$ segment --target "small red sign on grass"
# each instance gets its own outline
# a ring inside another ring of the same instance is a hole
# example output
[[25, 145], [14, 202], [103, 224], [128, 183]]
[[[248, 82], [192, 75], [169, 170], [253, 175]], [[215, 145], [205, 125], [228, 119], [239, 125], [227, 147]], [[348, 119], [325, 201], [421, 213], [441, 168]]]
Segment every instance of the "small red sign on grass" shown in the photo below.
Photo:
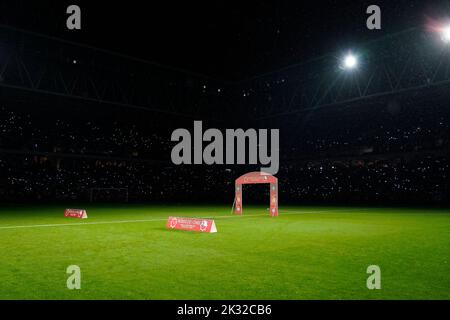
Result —
[[169, 217], [165, 228], [172, 229], [180, 230], [195, 231], [200, 232], [213, 233], [218, 232], [214, 220], [210, 219], [184, 218], [186, 217]]
[[87, 210], [77, 209], [66, 209], [64, 213], [64, 216], [67, 217], [83, 219], [88, 218], [86, 211]]

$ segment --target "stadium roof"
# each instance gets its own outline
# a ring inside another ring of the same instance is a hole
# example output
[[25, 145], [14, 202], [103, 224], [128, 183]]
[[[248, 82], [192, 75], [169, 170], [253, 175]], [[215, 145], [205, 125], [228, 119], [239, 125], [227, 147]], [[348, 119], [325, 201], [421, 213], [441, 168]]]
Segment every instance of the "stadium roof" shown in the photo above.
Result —
[[95, 46], [152, 61], [226, 80], [238, 80], [313, 58], [331, 51], [343, 50], [355, 44], [424, 23], [425, 16], [437, 16], [450, 9], [448, 1], [436, 1], [432, 4], [418, 0], [400, 1], [377, 1], [378, 5], [382, 7], [383, 31], [368, 32], [365, 26], [365, 11], [370, 2], [357, 4], [350, 0], [326, 2], [318, 7], [316, 3], [296, 2], [243, 1], [201, 1], [158, 4], [146, 1], [137, 1], [127, 6], [117, 2], [108, 2], [107, 9], [99, 2], [82, 3], [82, 10], [87, 13], [83, 16], [83, 29], [79, 32], [65, 31], [65, 16], [57, 14], [65, 11], [65, 1], [44, 0], [38, 2], [18, 1], [7, 1], [0, 3], [0, 23]]

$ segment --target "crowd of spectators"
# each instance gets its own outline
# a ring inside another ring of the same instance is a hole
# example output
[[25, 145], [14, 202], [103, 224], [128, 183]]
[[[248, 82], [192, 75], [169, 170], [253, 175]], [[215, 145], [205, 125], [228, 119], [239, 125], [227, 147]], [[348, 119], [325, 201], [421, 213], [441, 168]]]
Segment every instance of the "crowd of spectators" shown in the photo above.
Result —
[[[124, 200], [123, 189], [130, 201], [174, 202], [181, 201], [232, 201], [234, 178], [257, 167], [215, 165], [211, 166], [175, 166], [170, 161], [170, 151], [174, 144], [169, 138], [174, 123], [159, 121], [147, 124], [119, 119], [97, 119], [84, 116], [74, 119], [68, 116], [22, 112], [0, 106], [0, 201], [89, 201], [92, 197], [92, 189], [111, 188], [108, 199], [99, 189], [93, 198], [107, 201]], [[422, 112], [396, 115], [380, 112], [377, 116], [353, 121], [347, 116], [339, 120], [339, 126], [331, 126], [329, 122], [311, 119], [309, 123], [281, 129], [280, 158], [280, 200], [287, 202], [366, 202], [437, 203], [450, 202], [450, 161], [448, 155], [450, 131], [448, 115]], [[259, 189], [249, 187], [245, 197], [250, 201], [263, 198]]]

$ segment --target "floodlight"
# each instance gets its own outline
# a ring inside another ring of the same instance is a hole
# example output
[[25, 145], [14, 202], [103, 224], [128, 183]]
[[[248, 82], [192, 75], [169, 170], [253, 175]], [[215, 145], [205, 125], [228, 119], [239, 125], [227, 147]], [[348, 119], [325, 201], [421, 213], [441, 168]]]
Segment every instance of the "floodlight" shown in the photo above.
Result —
[[356, 57], [352, 54], [348, 54], [348, 55], [344, 57], [343, 64], [343, 68], [348, 70], [356, 68], [358, 64], [358, 61]]

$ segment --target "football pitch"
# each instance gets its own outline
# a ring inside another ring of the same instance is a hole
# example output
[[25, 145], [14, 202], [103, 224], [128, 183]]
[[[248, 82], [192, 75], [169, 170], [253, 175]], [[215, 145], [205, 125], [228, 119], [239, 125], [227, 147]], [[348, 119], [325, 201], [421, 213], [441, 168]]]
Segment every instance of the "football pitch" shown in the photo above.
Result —
[[[64, 206], [6, 207], [0, 209], [0, 299], [450, 299], [450, 211], [442, 209], [312, 207], [280, 207], [280, 217], [270, 218], [266, 207], [246, 207], [243, 216], [233, 216], [227, 206], [199, 206], [90, 205], [80, 208], [87, 209], [89, 218], [84, 220], [64, 218]], [[168, 215], [191, 217], [210, 217], [215, 219], [218, 232], [213, 234], [166, 230], [165, 225]], [[369, 290], [366, 285], [367, 269], [371, 265], [378, 265], [381, 270], [381, 290]], [[78, 265], [81, 271], [81, 290], [69, 290], [65, 284], [70, 275], [65, 272], [69, 265]]]

